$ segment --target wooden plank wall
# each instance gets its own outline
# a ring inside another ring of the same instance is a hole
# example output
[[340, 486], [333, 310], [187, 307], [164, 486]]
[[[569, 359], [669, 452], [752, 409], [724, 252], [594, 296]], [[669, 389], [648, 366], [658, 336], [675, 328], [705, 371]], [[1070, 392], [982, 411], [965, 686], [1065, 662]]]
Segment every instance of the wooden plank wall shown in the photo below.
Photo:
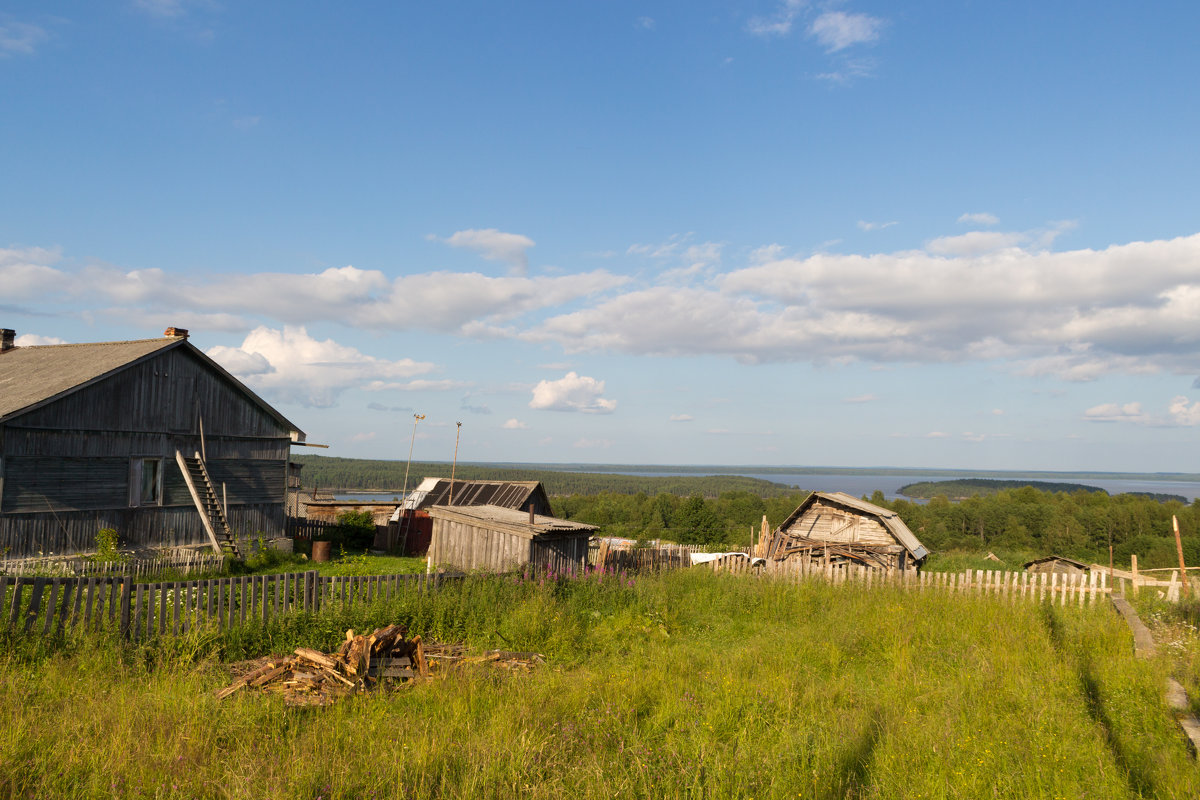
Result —
[[500, 572], [530, 563], [532, 551], [530, 539], [478, 525], [436, 518], [429, 552], [432, 563], [448, 565], [465, 571], [480, 570]]
[[130, 577], [98, 578], [0, 577], [0, 629], [30, 635], [49, 635], [75, 631], [108, 630], [139, 640], [162, 635], [179, 635], [201, 627], [227, 628], [247, 624], [266, 624], [294, 611], [315, 612], [326, 606], [368, 603], [397, 596], [401, 592], [433, 590], [462, 576], [440, 574], [328, 577], [313, 572], [150, 583], [138, 583]]
[[787, 529], [787, 533], [821, 541], [834, 541], [884, 545], [897, 544], [896, 538], [879, 522], [868, 516], [856, 513], [850, 510], [817, 501], [798, 519]]
[[[0, 514], [0, 551], [13, 558], [85, 553], [94, 551], [96, 533], [104, 527], [118, 530], [122, 547], [174, 547], [206, 543], [208, 539], [199, 515], [194, 507], [145, 507], [141, 508], [26, 514]], [[277, 503], [229, 505], [229, 521], [238, 539], [276, 538], [284, 535], [284, 509], [282, 499]]]

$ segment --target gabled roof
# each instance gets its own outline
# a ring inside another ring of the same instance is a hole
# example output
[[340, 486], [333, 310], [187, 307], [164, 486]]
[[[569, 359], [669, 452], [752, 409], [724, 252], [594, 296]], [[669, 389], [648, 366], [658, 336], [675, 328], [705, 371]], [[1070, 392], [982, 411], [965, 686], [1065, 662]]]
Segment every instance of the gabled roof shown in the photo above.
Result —
[[[535, 503], [535, 508], [549, 508], [549, 500], [540, 481], [461, 480], [453, 481], [453, 506], [469, 506], [492, 505], [515, 509], [525, 508], [532, 499]], [[424, 509], [437, 505], [450, 505], [451, 483], [449, 479], [427, 477], [404, 501], [401, 507], [405, 509]]]
[[896, 513], [886, 508], [865, 501], [843, 492], [814, 492], [779, 526], [779, 530], [785, 530], [819, 500], [843, 506], [865, 515], [876, 517], [879, 521], [909, 552], [914, 559], [919, 560], [928, 556], [928, 551]]
[[150, 339], [115, 342], [22, 346], [0, 352], [0, 422], [35, 409], [93, 384], [142, 361], [173, 348], [182, 347], [227, 380], [292, 434], [293, 440], [304, 441], [304, 434], [292, 423], [209, 357], [180, 335]]
[[1086, 571], [1090, 571], [1090, 565], [1067, 557], [1053, 555], [1032, 560], [1023, 564], [1023, 569], [1027, 569], [1032, 565], [1050, 562], [1061, 562]]
[[598, 526], [536, 514], [531, 524], [528, 512], [492, 505], [456, 506], [434, 506], [427, 509], [431, 518], [453, 520], [507, 532], [529, 539], [559, 535], [585, 533], [589, 535], [599, 529]]

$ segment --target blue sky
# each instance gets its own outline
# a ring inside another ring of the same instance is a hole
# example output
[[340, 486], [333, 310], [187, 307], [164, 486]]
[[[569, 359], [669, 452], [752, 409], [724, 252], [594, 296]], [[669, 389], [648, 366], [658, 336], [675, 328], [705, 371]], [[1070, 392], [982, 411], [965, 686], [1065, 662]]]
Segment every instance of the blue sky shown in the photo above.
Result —
[[233, 3], [202, 0], [117, 0], [83, 3], [8, 2], [0, 12], [0, 326], [17, 329], [20, 344], [148, 338], [175, 324], [335, 455], [406, 458], [417, 412], [416, 459], [449, 460], [462, 421], [461, 460], [805, 465], [1195, 472], [1200, 405], [1200, 146], [1200, 7], [1192, 3], [877, 2]]

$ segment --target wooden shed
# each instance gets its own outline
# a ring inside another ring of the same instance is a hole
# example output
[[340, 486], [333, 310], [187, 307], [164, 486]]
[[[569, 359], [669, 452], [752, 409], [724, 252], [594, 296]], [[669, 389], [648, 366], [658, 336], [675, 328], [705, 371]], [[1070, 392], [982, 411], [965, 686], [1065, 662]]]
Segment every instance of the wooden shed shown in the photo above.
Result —
[[283, 536], [289, 447], [305, 440], [299, 429], [188, 341], [186, 330], [170, 328], [162, 338], [135, 341], [15, 347], [13, 330], [0, 330], [0, 551], [16, 557], [93, 551], [97, 532], [103, 528], [115, 528], [125, 546], [162, 547], [199, 544], [236, 549], [238, 538]]
[[804, 558], [832, 563], [850, 562], [876, 568], [905, 570], [916, 568], [929, 552], [895, 512], [841, 492], [814, 492], [785, 520], [762, 547], [762, 555], [773, 560]]
[[1023, 567], [1026, 572], [1033, 573], [1044, 573], [1049, 574], [1054, 573], [1071, 575], [1086, 574], [1090, 572], [1090, 567], [1085, 563], [1061, 556], [1048, 556], [1025, 563]]
[[552, 516], [551, 504], [541, 481], [462, 480], [431, 477], [426, 477], [395, 509], [390, 521], [376, 536], [375, 548], [387, 550], [399, 550], [408, 555], [426, 555], [432, 537], [432, 521], [427, 510], [434, 506], [472, 506], [491, 505], [527, 511], [531, 508], [537, 515]]
[[461, 506], [433, 506], [427, 510], [433, 524], [429, 556], [431, 564], [450, 566], [464, 570], [505, 571], [524, 566], [561, 571], [582, 569], [587, 563], [589, 539], [598, 528], [592, 525], [491, 505]]

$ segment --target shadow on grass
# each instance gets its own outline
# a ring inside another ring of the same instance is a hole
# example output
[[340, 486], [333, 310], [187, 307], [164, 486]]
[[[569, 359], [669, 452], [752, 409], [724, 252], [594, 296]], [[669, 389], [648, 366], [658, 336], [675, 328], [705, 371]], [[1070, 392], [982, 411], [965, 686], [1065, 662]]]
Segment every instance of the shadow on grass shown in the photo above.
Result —
[[870, 716], [868, 724], [849, 744], [839, 756], [835, 774], [836, 778], [821, 796], [830, 800], [848, 798], [864, 797], [868, 795], [871, 778], [871, 764], [876, 747], [883, 738], [885, 730], [885, 722], [882, 714], [877, 708]]
[[1114, 731], [1113, 721], [1105, 705], [1101, 686], [1095, 675], [1090, 656], [1075, 652], [1067, 645], [1061, 619], [1052, 604], [1046, 602], [1042, 607], [1042, 616], [1053, 647], [1058, 654], [1073, 670], [1076, 674], [1089, 716], [1101, 727], [1108, 748], [1134, 796], [1144, 797], [1157, 796], [1157, 790], [1153, 780], [1131, 756]]

